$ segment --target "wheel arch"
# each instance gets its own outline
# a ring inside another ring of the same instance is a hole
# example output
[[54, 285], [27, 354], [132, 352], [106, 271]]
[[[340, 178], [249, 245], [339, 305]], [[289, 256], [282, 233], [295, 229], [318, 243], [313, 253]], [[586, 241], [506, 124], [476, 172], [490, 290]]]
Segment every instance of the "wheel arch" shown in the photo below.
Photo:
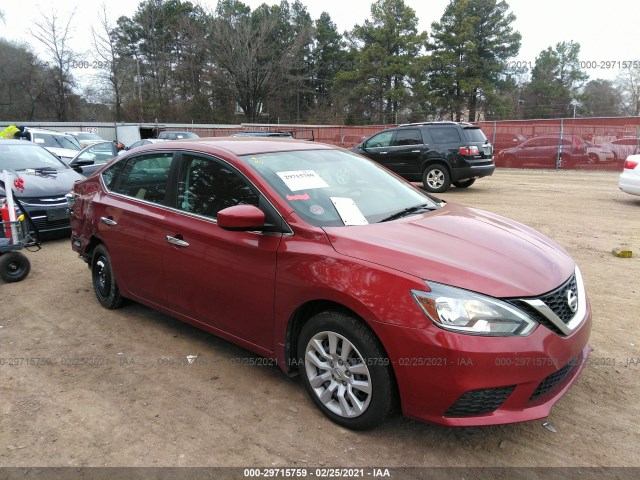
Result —
[[[298, 375], [297, 366], [300, 360], [297, 348], [298, 342], [303, 326], [315, 315], [322, 312], [329, 311], [341, 313], [349, 315], [358, 320], [368, 329], [378, 342], [385, 355], [388, 357], [388, 352], [380, 337], [372, 326], [363, 317], [353, 310], [340, 303], [334, 301], [322, 299], [315, 299], [307, 302], [299, 306], [291, 316], [287, 325], [284, 356], [287, 363], [286, 372], [289, 376], [294, 376]], [[391, 369], [396, 393], [398, 388], [393, 364], [391, 364]]]
[[89, 268], [91, 269], [91, 263], [93, 255], [95, 248], [99, 245], [103, 245], [104, 243], [100, 238], [94, 235], [90, 239], [86, 246], [82, 255], [83, 259], [87, 262]]
[[440, 165], [444, 166], [447, 170], [451, 178], [452, 172], [451, 165], [445, 159], [441, 158], [434, 159], [430, 159], [426, 160], [421, 164], [420, 173], [421, 180], [427, 168], [434, 165]]

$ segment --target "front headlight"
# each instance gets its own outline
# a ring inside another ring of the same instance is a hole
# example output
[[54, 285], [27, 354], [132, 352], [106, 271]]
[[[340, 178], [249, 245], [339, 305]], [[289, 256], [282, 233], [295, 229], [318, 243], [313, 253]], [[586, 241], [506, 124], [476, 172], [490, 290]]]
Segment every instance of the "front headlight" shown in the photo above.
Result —
[[459, 333], [488, 336], [525, 336], [530, 334], [538, 324], [517, 308], [503, 301], [469, 291], [431, 282], [427, 282], [431, 292], [412, 290], [412, 295], [426, 315], [439, 327]]

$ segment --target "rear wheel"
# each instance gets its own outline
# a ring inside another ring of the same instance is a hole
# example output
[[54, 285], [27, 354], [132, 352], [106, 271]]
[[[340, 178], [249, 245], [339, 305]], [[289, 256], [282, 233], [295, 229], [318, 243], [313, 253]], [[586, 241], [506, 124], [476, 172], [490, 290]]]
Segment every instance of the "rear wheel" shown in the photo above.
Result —
[[459, 188], [467, 188], [474, 184], [476, 179], [472, 178], [473, 179], [467, 179], [465, 180], [452, 182], [455, 187]]
[[312, 317], [303, 327], [298, 342], [298, 351], [303, 360], [299, 364], [299, 372], [310, 397], [322, 412], [334, 422], [350, 429], [361, 430], [372, 428], [382, 423], [392, 410], [395, 386], [389, 360], [376, 337], [361, 321], [343, 313], [333, 312], [323, 312]]
[[450, 175], [446, 167], [440, 164], [435, 164], [427, 167], [423, 174], [423, 188], [427, 191], [433, 193], [441, 193], [445, 191], [450, 187], [451, 183]]
[[9, 252], [0, 255], [0, 277], [7, 283], [17, 282], [23, 280], [30, 273], [30, 261], [24, 254], [17, 252]]
[[95, 249], [93, 253], [91, 266], [93, 287], [97, 298], [101, 305], [108, 309], [115, 309], [122, 306], [123, 298], [120, 294], [112, 269], [108, 252], [106, 248], [102, 245], [98, 245]]

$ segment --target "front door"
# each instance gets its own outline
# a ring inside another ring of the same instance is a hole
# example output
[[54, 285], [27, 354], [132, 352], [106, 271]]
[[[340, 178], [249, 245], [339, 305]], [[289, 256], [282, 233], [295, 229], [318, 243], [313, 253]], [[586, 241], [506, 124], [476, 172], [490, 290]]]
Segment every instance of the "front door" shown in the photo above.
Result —
[[202, 155], [186, 154], [182, 158], [177, 187], [177, 209], [167, 213], [164, 223], [168, 252], [164, 259], [168, 296], [167, 306], [179, 313], [271, 350], [274, 342], [274, 297], [276, 262], [276, 253], [282, 234], [254, 232], [228, 231], [219, 228], [215, 219], [221, 209], [240, 204], [261, 205], [261, 195], [238, 171], [218, 159]]

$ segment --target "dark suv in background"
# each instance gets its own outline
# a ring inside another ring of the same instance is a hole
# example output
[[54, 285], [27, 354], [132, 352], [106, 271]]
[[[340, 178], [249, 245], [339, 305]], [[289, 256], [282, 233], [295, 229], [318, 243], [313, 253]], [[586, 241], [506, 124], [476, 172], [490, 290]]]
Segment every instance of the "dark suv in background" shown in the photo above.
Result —
[[476, 178], [492, 175], [495, 169], [493, 161], [493, 148], [479, 127], [467, 123], [451, 122], [427, 122], [402, 125], [377, 133], [351, 149], [353, 151], [378, 162], [394, 172], [411, 181], [422, 181], [425, 190], [436, 193], [446, 191], [452, 184], [460, 188], [466, 188], [472, 185]]

